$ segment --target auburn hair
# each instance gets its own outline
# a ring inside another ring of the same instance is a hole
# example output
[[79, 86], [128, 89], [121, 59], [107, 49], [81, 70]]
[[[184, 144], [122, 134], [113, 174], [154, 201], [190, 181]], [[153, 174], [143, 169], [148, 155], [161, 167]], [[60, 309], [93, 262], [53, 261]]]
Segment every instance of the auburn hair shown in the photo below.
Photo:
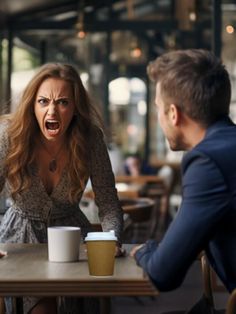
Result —
[[81, 191], [84, 187], [89, 175], [90, 141], [91, 133], [103, 127], [103, 124], [99, 112], [91, 102], [78, 73], [74, 66], [67, 64], [53, 63], [49, 63], [42, 66], [26, 87], [15, 112], [4, 117], [9, 120], [8, 134], [9, 138], [9, 149], [5, 160], [6, 170], [6, 177], [10, 185], [11, 195], [14, 199], [18, 193], [20, 193], [31, 186], [32, 175], [31, 170], [35, 161], [34, 148], [35, 137], [39, 134], [40, 130], [34, 112], [34, 105], [37, 92], [42, 82], [49, 78], [57, 78], [67, 81], [72, 87], [75, 103], [75, 114], [71, 122], [67, 131], [67, 136], [69, 155], [68, 171], [69, 185], [69, 193], [68, 197], [71, 202], [76, 202]]

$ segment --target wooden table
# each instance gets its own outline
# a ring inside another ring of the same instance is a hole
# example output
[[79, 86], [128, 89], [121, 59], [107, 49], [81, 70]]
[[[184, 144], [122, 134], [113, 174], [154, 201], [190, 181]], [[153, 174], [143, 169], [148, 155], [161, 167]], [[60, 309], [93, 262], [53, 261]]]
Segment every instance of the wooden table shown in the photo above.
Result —
[[[136, 183], [128, 182], [129, 183], [123, 182], [117, 182], [116, 185], [117, 192], [119, 197], [124, 197], [135, 198], [139, 197], [140, 192], [144, 186], [145, 185], [140, 183]], [[84, 193], [84, 195], [85, 197], [94, 199], [94, 193], [92, 189], [87, 189]]]
[[[48, 261], [47, 248], [47, 244], [0, 244], [0, 250], [8, 251], [8, 255], [0, 260], [0, 296], [88, 296], [105, 297], [108, 302], [112, 296], [156, 296], [158, 292], [144, 273], [142, 269], [137, 266], [133, 258], [128, 256], [121, 258], [116, 258], [114, 276], [94, 277], [89, 275], [88, 268], [87, 258], [84, 244], [81, 247], [80, 261], [71, 263], [54, 263]], [[108, 306], [102, 313], [109, 313]], [[130, 244], [125, 249], [130, 250]]]
[[135, 198], [139, 197], [141, 191], [144, 185], [139, 183], [135, 183], [117, 182], [116, 185], [117, 192], [119, 197], [122, 198]]

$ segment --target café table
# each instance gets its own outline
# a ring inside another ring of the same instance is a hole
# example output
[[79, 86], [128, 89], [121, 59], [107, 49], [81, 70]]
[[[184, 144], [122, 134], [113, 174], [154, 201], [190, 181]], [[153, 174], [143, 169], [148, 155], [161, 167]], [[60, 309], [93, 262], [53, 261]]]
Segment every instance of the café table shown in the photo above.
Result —
[[[115, 184], [119, 198], [136, 198], [141, 196], [145, 196], [147, 197], [150, 195], [143, 195], [145, 189], [149, 186], [148, 190], [150, 193], [150, 187], [149, 185], [153, 186], [154, 184], [155, 188], [156, 189], [152, 189], [151, 194], [155, 196], [162, 196], [165, 191], [164, 192], [165, 186], [165, 182], [164, 184], [163, 178], [160, 177], [155, 175], [140, 175], [136, 176], [122, 175], [118, 175], [120, 176], [115, 176]], [[84, 197], [93, 198], [94, 198], [94, 194], [92, 188], [91, 183], [89, 183], [84, 193]]]
[[117, 182], [116, 185], [116, 187], [119, 198], [135, 198], [139, 197], [140, 193], [142, 190], [144, 186], [145, 185], [140, 183], [136, 183], [128, 182], [130, 183], [122, 182]]
[[[130, 182], [126, 183], [127, 182], [117, 182], [116, 185], [117, 192], [119, 197], [128, 197], [132, 198], [139, 197], [141, 191], [144, 186], [144, 184], [140, 183], [134, 183]], [[94, 198], [94, 194], [92, 188], [87, 188], [84, 193], [84, 197], [90, 198], [92, 199]]]
[[[113, 276], [105, 276], [97, 277], [89, 275], [88, 264], [85, 245], [82, 244], [80, 250], [80, 259], [78, 262], [66, 263], [57, 263], [48, 261], [47, 244], [0, 244], [0, 250], [7, 251], [7, 256], [0, 259], [0, 297], [9, 296], [17, 297], [30, 296], [40, 297], [59, 296], [98, 297], [100, 300], [102, 314], [110, 313], [111, 309], [110, 305], [111, 297], [120, 296], [157, 296], [158, 292], [142, 269], [136, 265], [134, 259], [127, 254], [127, 256], [115, 259], [115, 268]], [[130, 245], [125, 245], [126, 250], [129, 252], [132, 246]]]

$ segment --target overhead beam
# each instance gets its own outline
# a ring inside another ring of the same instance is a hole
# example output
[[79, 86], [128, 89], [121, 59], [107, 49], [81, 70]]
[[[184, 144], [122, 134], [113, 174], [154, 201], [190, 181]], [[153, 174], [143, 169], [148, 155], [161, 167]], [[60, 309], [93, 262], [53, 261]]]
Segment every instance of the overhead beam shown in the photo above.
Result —
[[[120, 20], [100, 21], [91, 21], [88, 23], [85, 21], [84, 27], [85, 31], [92, 32], [107, 32], [108, 28], [110, 31], [123, 30], [128, 30], [137, 31], [152, 30], [165, 31], [170, 31], [177, 27], [177, 21], [171, 19], [167, 21], [147, 20], [149, 21], [137, 20], [126, 20], [118, 21]], [[13, 22], [8, 27], [14, 32], [26, 30], [70, 30], [74, 28], [76, 23], [76, 19], [72, 19], [58, 22], [59, 21], [45, 21], [41, 22], [35, 21], [22, 21], [18, 22], [17, 20]]]
[[49, 0], [45, 5], [34, 5], [33, 3], [29, 4], [29, 8], [21, 7], [23, 8], [19, 12], [13, 13], [10, 14], [10, 19], [13, 20], [20, 19], [24, 19], [24, 18], [28, 19], [33, 17], [34, 19], [37, 18], [44, 16], [44, 17], [51, 16], [54, 14], [65, 12], [72, 10], [77, 10], [78, 6], [76, 2], [74, 0], [70, 0], [65, 3], [57, 3], [55, 6], [55, 3], [51, 3]]
[[[32, 5], [34, 4], [30, 5], [28, 9], [24, 8], [24, 9], [16, 13], [12, 13], [10, 16], [10, 19], [14, 19], [29, 20], [29, 16], [32, 20], [32, 18], [37, 19], [49, 16], [49, 17], [53, 17], [53, 16], [58, 14], [63, 13], [70, 11], [73, 11], [78, 12], [78, 11], [80, 0], [67, 0], [66, 2], [58, 3], [53, 3], [49, 2], [42, 5], [42, 4], [38, 6]], [[105, 8], [108, 6], [108, 1], [110, 0], [102, 0], [96, 1], [90, 0], [86, 0], [84, 6], [84, 10], [87, 7], [91, 7], [93, 13], [100, 9]], [[87, 13], [86, 10], [85, 10], [85, 14], [89, 16], [91, 15], [91, 12]], [[118, 0], [112, 0], [114, 6]]]

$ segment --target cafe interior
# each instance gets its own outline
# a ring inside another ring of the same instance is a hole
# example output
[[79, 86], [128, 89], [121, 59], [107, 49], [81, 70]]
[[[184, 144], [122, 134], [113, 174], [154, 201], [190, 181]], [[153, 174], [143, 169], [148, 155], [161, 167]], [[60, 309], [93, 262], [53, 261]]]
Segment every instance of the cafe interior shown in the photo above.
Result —
[[[15, 110], [21, 92], [40, 65], [49, 62], [61, 62], [73, 64], [79, 70], [83, 83], [102, 114], [104, 122], [108, 149], [115, 177], [118, 193], [124, 213], [124, 243], [140, 244], [150, 238], [160, 241], [169, 225], [176, 215], [181, 199], [181, 175], [180, 164], [184, 152], [171, 152], [157, 121], [154, 100], [155, 86], [149, 81], [146, 71], [147, 63], [167, 51], [191, 48], [204, 48], [212, 51], [223, 60], [230, 74], [232, 86], [231, 117], [236, 122], [236, 89], [233, 84], [236, 79], [236, 1], [229, 0], [52, 0], [0, 0], [0, 107], [1, 113], [11, 112]], [[180, 309], [194, 303], [195, 298], [199, 296], [205, 284], [201, 269], [195, 265], [190, 271], [182, 287], [173, 292], [153, 298], [117, 297], [112, 300], [112, 313], [161, 313], [167, 310]], [[83, 210], [92, 223], [95, 230], [101, 230], [90, 184], [89, 181], [80, 205]], [[211, 269], [211, 292], [217, 307], [225, 306], [228, 296], [221, 283]], [[7, 197], [3, 192], [0, 202], [0, 215], [3, 215], [7, 205]]]

